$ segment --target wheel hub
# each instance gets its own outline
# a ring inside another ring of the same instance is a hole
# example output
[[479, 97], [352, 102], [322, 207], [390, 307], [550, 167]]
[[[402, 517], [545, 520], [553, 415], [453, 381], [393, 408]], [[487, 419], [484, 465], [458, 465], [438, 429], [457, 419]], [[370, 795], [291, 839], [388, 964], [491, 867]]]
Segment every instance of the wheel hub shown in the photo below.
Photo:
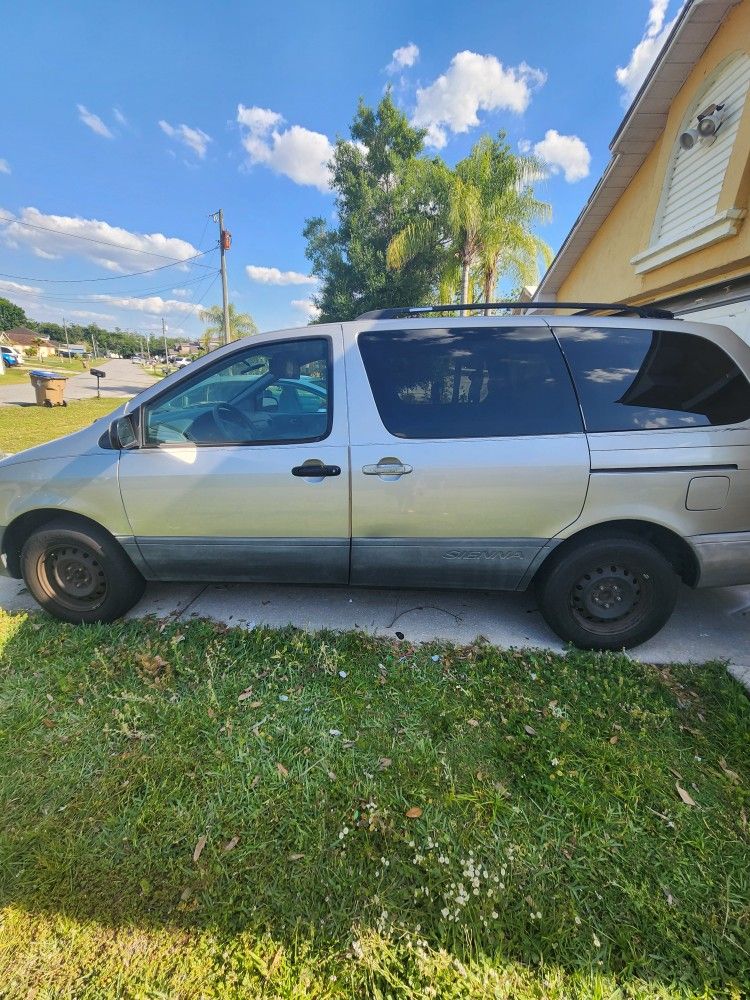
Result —
[[45, 566], [47, 580], [57, 599], [69, 605], [93, 608], [100, 603], [106, 592], [106, 578], [103, 570], [93, 553], [81, 546], [59, 546], [46, 553]]
[[634, 613], [640, 601], [641, 589], [639, 578], [625, 567], [612, 565], [593, 568], [578, 579], [570, 596], [573, 609], [578, 616], [589, 621], [612, 622], [626, 618]]

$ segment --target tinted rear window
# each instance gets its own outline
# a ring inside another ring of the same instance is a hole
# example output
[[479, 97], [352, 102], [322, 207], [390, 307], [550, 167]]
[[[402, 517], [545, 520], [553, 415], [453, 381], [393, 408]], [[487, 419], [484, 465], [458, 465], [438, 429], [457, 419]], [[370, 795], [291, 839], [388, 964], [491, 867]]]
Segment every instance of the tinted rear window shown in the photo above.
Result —
[[444, 438], [519, 436], [581, 432], [582, 420], [570, 379], [560, 351], [550, 331], [542, 327], [484, 328], [391, 330], [360, 334], [359, 345], [380, 417], [388, 431], [396, 437], [437, 439]]
[[687, 333], [641, 329], [555, 327], [555, 331], [571, 368], [579, 394], [587, 429], [593, 432], [692, 427], [738, 423], [750, 418], [750, 384], [729, 356], [712, 341]]

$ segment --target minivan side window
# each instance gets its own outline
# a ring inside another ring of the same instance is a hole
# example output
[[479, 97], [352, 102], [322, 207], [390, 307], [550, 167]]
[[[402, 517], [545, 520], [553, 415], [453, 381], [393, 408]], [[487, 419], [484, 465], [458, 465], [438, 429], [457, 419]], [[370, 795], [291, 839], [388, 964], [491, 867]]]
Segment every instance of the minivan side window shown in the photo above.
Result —
[[570, 378], [558, 346], [548, 328], [521, 326], [514, 328], [469, 328], [399, 329], [362, 333], [357, 340], [380, 417], [387, 430], [396, 437], [430, 439], [520, 436], [582, 432], [582, 419]]
[[200, 445], [289, 443], [321, 440], [329, 434], [332, 412], [330, 361], [330, 341], [326, 338], [306, 338], [298, 340], [279, 341], [239, 351], [181, 381], [145, 407], [144, 444], [148, 445], [191, 443]]
[[579, 395], [587, 431], [592, 432], [682, 428], [738, 423], [750, 418], [750, 384], [731, 358], [715, 343], [703, 337], [681, 332], [603, 327], [554, 327], [571, 369]]

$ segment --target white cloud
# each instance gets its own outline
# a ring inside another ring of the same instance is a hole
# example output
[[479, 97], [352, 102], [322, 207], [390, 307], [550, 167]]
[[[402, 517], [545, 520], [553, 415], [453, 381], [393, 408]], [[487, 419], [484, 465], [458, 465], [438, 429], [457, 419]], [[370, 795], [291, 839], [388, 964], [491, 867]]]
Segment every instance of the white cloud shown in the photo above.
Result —
[[0, 173], [7, 174], [11, 174], [11, 169], [6, 159], [0, 159]]
[[390, 74], [395, 74], [404, 69], [412, 67], [419, 57], [420, 53], [419, 47], [415, 44], [410, 42], [406, 45], [398, 48], [392, 53], [392, 61], [386, 68], [386, 72]]
[[114, 314], [103, 313], [85, 310], [68, 310], [65, 315], [75, 318], [89, 320], [97, 323], [102, 322], [115, 322], [116, 318]]
[[173, 288], [171, 291], [173, 295], [174, 295], [180, 298], [188, 298], [192, 297], [193, 293], [192, 289], [180, 288]]
[[43, 249], [34, 246], [32, 253], [37, 257], [41, 259], [50, 260], [60, 259], [60, 254], [51, 253]]
[[291, 305], [297, 310], [305, 315], [308, 320], [314, 320], [320, 317], [320, 309], [309, 299], [296, 299], [291, 301]]
[[292, 285], [315, 284], [318, 279], [314, 276], [291, 270], [282, 272], [279, 268], [253, 265], [247, 265], [245, 269], [250, 280], [263, 284], [278, 285]]
[[213, 141], [209, 135], [200, 129], [191, 127], [185, 124], [174, 126], [163, 120], [159, 120], [158, 124], [166, 135], [191, 149], [202, 160], [206, 155], [208, 144]]
[[169, 299], [164, 299], [159, 296], [152, 296], [141, 298], [108, 294], [97, 294], [91, 296], [92, 301], [102, 302], [116, 308], [153, 315], [164, 315], [172, 313], [179, 313], [192, 314], [196, 308], [191, 304], [181, 301]]
[[546, 82], [546, 73], [523, 62], [515, 67], [505, 67], [495, 56], [478, 54], [470, 51], [461, 51], [454, 56], [447, 71], [426, 88], [417, 88], [417, 101], [411, 124], [428, 130], [427, 143], [438, 149], [446, 145], [450, 133], [464, 133], [479, 124], [478, 112], [505, 109], [520, 114], [526, 110], [533, 90]]
[[39, 287], [22, 284], [13, 281], [2, 279], [0, 282], [0, 293], [34, 295], [40, 292]]
[[331, 178], [328, 164], [335, 150], [326, 135], [295, 125], [282, 130], [283, 116], [269, 109], [254, 107], [246, 107], [240, 103], [237, 113], [237, 120], [243, 130], [242, 143], [248, 155], [250, 164], [262, 164], [300, 184], [317, 187], [321, 191], [329, 191]]
[[124, 126], [128, 126], [128, 121], [126, 117], [119, 108], [115, 107], [112, 109], [115, 120], [121, 125]]
[[114, 135], [100, 117], [87, 109], [84, 105], [78, 103], [77, 107], [80, 120], [89, 128], [98, 135], [109, 139], [113, 139]]
[[545, 162], [552, 173], [559, 173], [562, 169], [566, 181], [572, 183], [580, 180], [588, 176], [590, 167], [591, 155], [585, 143], [578, 137], [574, 135], [562, 135], [552, 128], [545, 133], [544, 139], [536, 143], [533, 148], [535, 155]]
[[134, 233], [99, 220], [46, 214], [33, 207], [22, 208], [18, 216], [0, 207], [0, 215], [15, 220], [0, 228], [0, 239], [10, 245], [22, 246], [39, 255], [38, 251], [56, 256], [80, 257], [116, 273], [140, 271], [169, 262], [163, 258], [187, 259], [196, 255], [199, 251], [187, 241], [158, 233], [146, 234]]
[[677, 16], [665, 24], [669, 0], [651, 0], [647, 22], [642, 39], [632, 50], [629, 62], [626, 66], [617, 68], [615, 74], [617, 82], [623, 88], [622, 103], [627, 107], [636, 95], [664, 44], [676, 21]]

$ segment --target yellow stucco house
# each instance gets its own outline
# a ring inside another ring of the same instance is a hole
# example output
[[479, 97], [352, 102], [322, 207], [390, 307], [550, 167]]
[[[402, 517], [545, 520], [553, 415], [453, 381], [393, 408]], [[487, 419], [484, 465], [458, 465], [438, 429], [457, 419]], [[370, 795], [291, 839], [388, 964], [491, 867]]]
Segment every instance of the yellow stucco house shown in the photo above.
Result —
[[630, 304], [658, 303], [687, 318], [711, 320], [728, 326], [750, 341], [750, 222], [747, 218], [750, 187], [750, 0], [688, 0], [661, 52], [610, 144], [613, 157], [534, 295], [537, 300], [624, 302]]

